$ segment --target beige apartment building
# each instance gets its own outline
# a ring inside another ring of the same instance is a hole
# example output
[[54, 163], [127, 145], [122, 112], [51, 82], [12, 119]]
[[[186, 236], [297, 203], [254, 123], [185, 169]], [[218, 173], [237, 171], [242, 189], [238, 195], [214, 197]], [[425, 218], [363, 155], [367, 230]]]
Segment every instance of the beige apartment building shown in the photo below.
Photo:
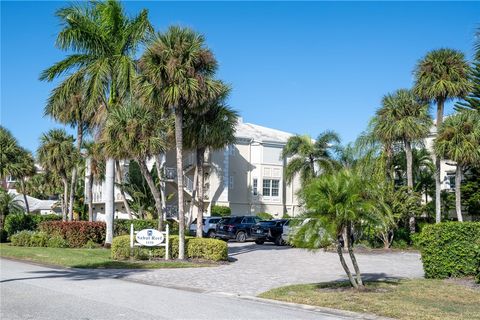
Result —
[[[236, 126], [236, 143], [220, 150], [214, 150], [208, 151], [205, 157], [205, 182], [204, 187], [205, 215], [209, 216], [212, 205], [230, 206], [233, 215], [253, 215], [260, 212], [267, 212], [276, 217], [281, 217], [286, 213], [291, 216], [298, 215], [302, 209], [296, 194], [300, 187], [300, 182], [298, 178], [288, 185], [284, 178], [284, 168], [287, 162], [281, 158], [282, 148], [292, 134], [285, 132], [249, 123], [244, 123], [241, 119]], [[175, 150], [170, 150], [164, 157], [164, 175], [166, 179], [167, 209], [167, 217], [176, 218], [178, 209], [177, 204], [176, 164]], [[195, 152], [185, 150], [183, 167], [184, 181], [185, 213], [196, 215], [195, 208], [191, 208], [194, 176], [195, 170]], [[94, 211], [97, 220], [104, 220], [104, 183], [94, 182], [93, 195]], [[115, 189], [115, 216], [124, 219], [126, 215], [119, 189]], [[152, 168], [154, 163], [153, 158], [149, 164]], [[125, 173], [128, 164], [123, 163]]]

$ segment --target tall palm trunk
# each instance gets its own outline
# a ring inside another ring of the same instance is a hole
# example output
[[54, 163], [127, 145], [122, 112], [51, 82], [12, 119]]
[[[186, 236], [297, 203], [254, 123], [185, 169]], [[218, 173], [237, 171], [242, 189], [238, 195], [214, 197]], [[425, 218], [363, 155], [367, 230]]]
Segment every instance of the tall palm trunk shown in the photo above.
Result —
[[[413, 190], [413, 158], [412, 153], [411, 142], [406, 139], [404, 141], [405, 149], [407, 173], [407, 183], [408, 191], [410, 194]], [[409, 223], [410, 233], [415, 233], [415, 216], [410, 216], [409, 219]]]
[[197, 197], [198, 174], [198, 167], [199, 166], [195, 165], [194, 175], [192, 193], [191, 199], [191, 203], [186, 221], [186, 225], [188, 226], [192, 223], [193, 219], [193, 214], [194, 208], [198, 206]]
[[68, 199], [68, 181], [66, 176], [62, 177], [63, 186], [64, 186], [62, 210], [62, 219], [63, 221], [67, 221], [67, 217]]
[[145, 159], [136, 159], [136, 160], [139, 165], [140, 170], [145, 179], [154, 198], [155, 206], [157, 213], [159, 217], [159, 223], [158, 228], [159, 230], [163, 230], [163, 219], [161, 219], [162, 214], [162, 210], [161, 197], [159, 192], [156, 186], [155, 185], [153, 178], [149, 170], [148, 169]]
[[197, 224], [197, 229], [196, 236], [202, 239], [203, 235], [203, 223], [204, 201], [204, 162], [205, 148], [198, 148], [196, 151], [197, 155], [198, 181], [198, 201]]
[[[72, 174], [70, 192], [69, 202], [68, 209], [68, 217], [69, 221], [73, 221], [73, 209], [75, 192], [76, 188], [77, 178], [78, 167], [78, 163], [73, 167], [72, 172]], [[77, 127], [77, 149], [80, 155], [83, 138], [83, 128], [81, 123]]]
[[[441, 176], [440, 178], [441, 172], [441, 161], [440, 157], [436, 156], [435, 159], [436, 172], [435, 173], [435, 184], [436, 188], [435, 193], [435, 205], [436, 219], [436, 223], [441, 223]], [[437, 110], [436, 129], [437, 133], [443, 122], [444, 103], [444, 99], [439, 99], [437, 103]]]
[[86, 181], [85, 185], [86, 189], [88, 210], [88, 218], [91, 223], [93, 220], [93, 177], [91, 159], [89, 156], [86, 160]]
[[114, 193], [114, 188], [115, 166], [115, 159], [106, 159], [105, 180], [105, 208], [106, 230], [106, 234], [105, 247], [110, 247], [113, 240], [114, 212], [115, 210]]
[[[126, 198], [125, 192], [121, 186], [119, 186], [119, 188], [123, 203], [128, 216], [128, 219], [132, 220], [133, 219], [130, 207]], [[115, 163], [116, 167], [116, 182], [121, 185], [122, 184], [122, 180], [123, 174], [121, 169], [120, 164], [118, 160], [117, 159]]]
[[456, 210], [457, 218], [459, 222], [463, 222], [462, 210], [461, 201], [461, 183], [463, 167], [459, 164], [457, 162], [457, 165], [455, 177], [455, 194]]
[[30, 210], [28, 201], [26, 193], [26, 190], [24, 178], [21, 178], [20, 181], [21, 186], [24, 200], [25, 205], [26, 213], [30, 213]]
[[165, 189], [166, 187], [164, 179], [163, 170], [164, 165], [165, 161], [165, 154], [160, 154], [156, 155], [156, 168], [159, 181], [161, 201], [162, 213], [161, 217], [159, 216], [158, 226], [159, 230], [163, 230], [160, 226], [161, 222], [161, 220], [165, 219], [166, 220], [167, 219], [166, 210], [166, 193]]
[[185, 259], [185, 225], [184, 206], [183, 183], [183, 117], [183, 109], [180, 105], [175, 108], [175, 129], [176, 151], [177, 180], [178, 213], [179, 223], [179, 254], [178, 259], [183, 260]]

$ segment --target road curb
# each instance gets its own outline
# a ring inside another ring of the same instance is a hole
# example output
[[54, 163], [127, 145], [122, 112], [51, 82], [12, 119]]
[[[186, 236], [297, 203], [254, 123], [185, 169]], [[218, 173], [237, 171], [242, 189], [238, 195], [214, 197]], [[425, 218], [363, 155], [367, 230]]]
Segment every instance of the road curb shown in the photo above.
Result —
[[371, 314], [362, 313], [342, 310], [324, 307], [315, 306], [303, 304], [282, 301], [262, 298], [257, 297], [253, 296], [243, 295], [236, 294], [223, 292], [210, 292], [209, 294], [225, 296], [233, 297], [241, 299], [246, 300], [254, 301], [266, 304], [271, 304], [289, 308], [294, 309], [298, 309], [321, 313], [326, 315], [335, 316], [339, 318], [349, 319], [368, 320], [394, 320], [391, 318], [383, 317]]

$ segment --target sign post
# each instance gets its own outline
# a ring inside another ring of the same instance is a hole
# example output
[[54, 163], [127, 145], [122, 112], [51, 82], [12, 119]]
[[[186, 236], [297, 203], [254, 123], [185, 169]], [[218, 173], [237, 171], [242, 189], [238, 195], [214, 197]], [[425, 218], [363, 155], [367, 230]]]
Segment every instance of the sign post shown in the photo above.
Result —
[[159, 247], [165, 247], [165, 260], [169, 260], [169, 227], [167, 223], [166, 227], [166, 231], [162, 232], [154, 229], [145, 229], [138, 231], [134, 231], [134, 227], [131, 223], [130, 230], [130, 244], [131, 256], [133, 256], [133, 248], [136, 246]]

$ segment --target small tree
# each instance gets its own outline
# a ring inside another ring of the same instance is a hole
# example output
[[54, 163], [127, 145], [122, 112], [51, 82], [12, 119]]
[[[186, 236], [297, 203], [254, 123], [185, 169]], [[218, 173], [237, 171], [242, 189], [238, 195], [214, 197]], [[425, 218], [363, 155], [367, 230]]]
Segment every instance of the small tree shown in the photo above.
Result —
[[[341, 264], [353, 288], [360, 289], [364, 287], [359, 267], [353, 249], [353, 226], [360, 223], [378, 222], [378, 218], [375, 214], [377, 209], [371, 195], [367, 193], [369, 189], [368, 182], [360, 175], [349, 169], [342, 169], [337, 172], [323, 175], [312, 180], [305, 188], [302, 193], [308, 213], [304, 216], [314, 219], [312, 223], [305, 223], [296, 234], [293, 239], [293, 244], [298, 244], [312, 249], [327, 245], [325, 241], [328, 234], [330, 239], [335, 239], [338, 254]], [[352, 274], [343, 256], [343, 249], [346, 246], [355, 271], [355, 278]]]

